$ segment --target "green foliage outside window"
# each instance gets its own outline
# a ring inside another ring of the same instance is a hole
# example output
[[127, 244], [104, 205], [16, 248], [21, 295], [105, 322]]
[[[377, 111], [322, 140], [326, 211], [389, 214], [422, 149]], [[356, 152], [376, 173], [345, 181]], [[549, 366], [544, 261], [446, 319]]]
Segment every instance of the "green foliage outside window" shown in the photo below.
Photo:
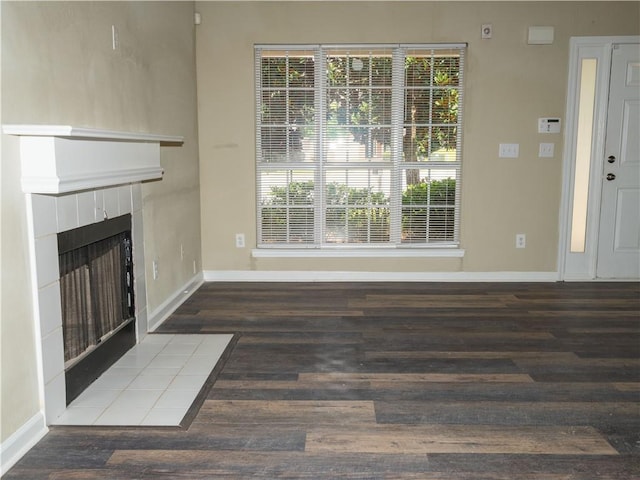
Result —
[[422, 242], [426, 239], [433, 241], [450, 241], [454, 239], [455, 200], [456, 180], [449, 178], [444, 180], [433, 180], [429, 182], [423, 181], [415, 184], [409, 185], [403, 193], [402, 200], [402, 221], [403, 241], [409, 242], [416, 241]]
[[351, 188], [343, 184], [335, 183], [329, 183], [326, 189], [326, 207], [325, 216], [327, 235], [326, 242], [338, 242], [357, 243], [368, 242], [389, 242], [389, 198], [382, 192], [375, 192], [370, 188]]
[[[459, 59], [455, 57], [426, 57], [406, 56], [405, 63], [404, 124], [411, 132], [403, 136], [403, 158], [409, 162], [420, 161], [439, 149], [456, 149], [459, 95]], [[330, 56], [327, 60], [327, 99], [326, 122], [328, 126], [327, 138], [333, 138], [339, 131], [335, 127], [347, 127], [355, 141], [369, 148], [375, 142], [388, 147], [391, 142], [391, 57], [360, 57], [364, 67], [358, 72], [348, 67], [349, 56]], [[314, 60], [306, 57], [278, 57], [262, 59], [262, 76], [265, 87], [262, 93], [261, 121], [264, 126], [261, 130], [262, 157], [266, 161], [278, 161], [291, 160], [302, 148], [302, 140], [312, 132], [315, 119]], [[419, 178], [409, 175], [410, 183], [417, 183]], [[370, 85], [368, 72], [373, 75]]]
[[[329, 183], [325, 192], [325, 223], [327, 243], [364, 243], [389, 241], [390, 217], [389, 198], [382, 192], [376, 192], [369, 188], [356, 188], [337, 183]], [[407, 187], [402, 196], [402, 242], [427, 241], [450, 241], [454, 240], [455, 195], [456, 179], [423, 181]], [[314, 243], [314, 181], [301, 182], [291, 182], [286, 186], [271, 186], [271, 193], [261, 208], [263, 236], [266, 243], [278, 243], [291, 242]]]

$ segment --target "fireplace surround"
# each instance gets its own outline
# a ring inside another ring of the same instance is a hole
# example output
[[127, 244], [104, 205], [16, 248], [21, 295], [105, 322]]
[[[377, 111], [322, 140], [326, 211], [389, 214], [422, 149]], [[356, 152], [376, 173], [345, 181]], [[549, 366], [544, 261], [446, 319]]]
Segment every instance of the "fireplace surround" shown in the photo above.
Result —
[[160, 146], [181, 146], [183, 137], [102, 130], [59, 125], [3, 125], [3, 133], [18, 137], [21, 166], [21, 182], [26, 201], [33, 307], [39, 368], [38, 372], [41, 402], [43, 406], [46, 425], [50, 425], [65, 411], [67, 402], [59, 263], [57, 234], [85, 226], [102, 223], [107, 219], [130, 215], [135, 305], [135, 336], [138, 343], [148, 332], [146, 296], [143, 221], [142, 181], [161, 179], [163, 172], [160, 161]]

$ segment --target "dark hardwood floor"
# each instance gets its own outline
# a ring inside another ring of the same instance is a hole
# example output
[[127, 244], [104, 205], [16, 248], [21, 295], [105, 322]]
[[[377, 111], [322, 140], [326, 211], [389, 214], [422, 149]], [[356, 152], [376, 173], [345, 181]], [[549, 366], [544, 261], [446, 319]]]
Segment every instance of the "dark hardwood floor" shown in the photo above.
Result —
[[7, 479], [152, 479], [338, 478], [361, 479], [640, 479], [640, 283], [438, 283], [270, 283], [211, 283], [204, 286], [159, 328], [161, 333], [236, 333], [236, 340], [210, 389], [201, 395], [201, 408], [189, 414], [184, 428], [103, 428], [56, 427], [6, 475]]

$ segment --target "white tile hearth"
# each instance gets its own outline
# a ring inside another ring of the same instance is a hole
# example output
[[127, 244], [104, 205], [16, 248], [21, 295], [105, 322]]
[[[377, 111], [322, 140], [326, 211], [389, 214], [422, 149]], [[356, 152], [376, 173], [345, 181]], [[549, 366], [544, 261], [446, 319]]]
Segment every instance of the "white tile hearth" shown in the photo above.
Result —
[[129, 351], [67, 407], [65, 411], [53, 424], [60, 425], [137, 426], [178, 426], [182, 420], [232, 338], [232, 335], [213, 335], [149, 334]]

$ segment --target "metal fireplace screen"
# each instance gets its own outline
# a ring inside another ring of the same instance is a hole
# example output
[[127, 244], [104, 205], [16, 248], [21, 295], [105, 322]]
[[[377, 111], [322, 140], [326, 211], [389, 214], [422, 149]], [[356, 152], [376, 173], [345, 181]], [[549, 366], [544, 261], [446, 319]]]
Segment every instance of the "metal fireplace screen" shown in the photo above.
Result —
[[127, 324], [134, 321], [133, 270], [130, 218], [128, 215], [59, 234], [58, 238], [63, 331], [65, 363], [65, 368], [69, 368], [86, 356]]

